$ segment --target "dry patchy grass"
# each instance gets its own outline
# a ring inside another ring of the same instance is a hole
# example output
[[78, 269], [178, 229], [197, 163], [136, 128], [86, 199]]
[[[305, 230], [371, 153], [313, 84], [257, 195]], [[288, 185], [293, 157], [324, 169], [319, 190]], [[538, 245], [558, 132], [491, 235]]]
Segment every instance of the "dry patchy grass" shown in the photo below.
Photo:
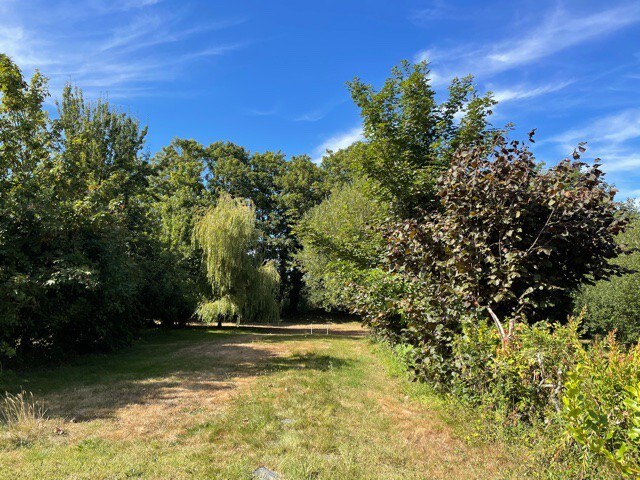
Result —
[[229, 327], [220, 331], [202, 328], [180, 331], [151, 333], [141, 344], [118, 354], [80, 359], [76, 365], [15, 376], [7, 387], [16, 388], [21, 385], [36, 392], [49, 409], [45, 435], [28, 445], [0, 445], [0, 478], [199, 478], [246, 479], [261, 464], [279, 472], [285, 479], [398, 479], [517, 478], [521, 461], [511, 449], [497, 443], [471, 446], [459, 437], [440, 408], [430, 408], [404, 392], [405, 380], [390, 376], [384, 356], [372, 346], [357, 323], [341, 323], [330, 326], [330, 336], [320, 328], [321, 322], [314, 318], [314, 336], [310, 335], [311, 321], [276, 327]]

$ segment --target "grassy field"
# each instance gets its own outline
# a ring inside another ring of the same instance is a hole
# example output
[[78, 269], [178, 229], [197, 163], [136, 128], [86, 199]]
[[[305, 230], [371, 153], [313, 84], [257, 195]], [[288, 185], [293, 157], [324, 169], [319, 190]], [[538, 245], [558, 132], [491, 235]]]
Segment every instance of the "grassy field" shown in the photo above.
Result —
[[248, 479], [256, 468], [264, 466], [280, 474], [283, 479], [459, 479], [522, 478], [523, 459], [510, 447], [494, 443], [470, 444], [463, 439], [465, 427], [424, 396], [411, 395], [408, 380], [393, 374], [393, 363], [381, 348], [371, 343], [356, 322], [332, 325], [329, 335], [316, 324], [313, 336], [308, 325], [300, 324], [271, 328], [250, 327], [217, 329], [195, 328], [185, 330], [148, 332], [135, 346], [115, 354], [82, 358], [72, 365], [4, 376], [0, 391], [30, 390], [47, 407], [46, 420], [12, 428], [0, 427], [0, 479], [36, 478], [45, 479], [203, 478]]

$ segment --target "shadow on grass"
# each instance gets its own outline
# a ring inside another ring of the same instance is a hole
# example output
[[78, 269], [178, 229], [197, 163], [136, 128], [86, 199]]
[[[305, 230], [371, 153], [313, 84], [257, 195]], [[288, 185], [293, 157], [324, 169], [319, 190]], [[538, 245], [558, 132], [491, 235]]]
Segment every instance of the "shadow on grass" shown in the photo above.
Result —
[[347, 367], [354, 363], [350, 360], [326, 354], [308, 353], [303, 354], [295, 354], [288, 357], [280, 358], [270, 363], [268, 367], [270, 371], [303, 370], [332, 371]]
[[[350, 361], [332, 355], [313, 353], [290, 353], [286, 344], [291, 341], [321, 341], [328, 337], [317, 335], [307, 335], [303, 328], [253, 327], [218, 330], [196, 327], [174, 331], [149, 332], [145, 339], [129, 349], [112, 354], [86, 356], [67, 366], [14, 373], [10, 382], [0, 386], [0, 391], [6, 390], [15, 392], [25, 388], [44, 400], [50, 418], [61, 418], [87, 421], [114, 417], [119, 409], [134, 405], [197, 405], [198, 399], [225, 398], [225, 392], [235, 389], [243, 379], [260, 375], [291, 370], [333, 371], [348, 366]], [[342, 335], [340, 341], [362, 336]]]

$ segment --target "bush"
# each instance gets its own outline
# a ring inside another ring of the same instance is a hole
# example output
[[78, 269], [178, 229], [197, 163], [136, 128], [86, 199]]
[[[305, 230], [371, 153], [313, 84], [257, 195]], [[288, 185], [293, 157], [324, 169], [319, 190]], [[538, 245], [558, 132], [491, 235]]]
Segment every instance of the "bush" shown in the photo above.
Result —
[[[611, 335], [586, 347], [578, 335], [581, 318], [569, 320], [567, 325], [540, 323], [531, 326], [521, 322], [515, 326], [511, 341], [504, 343], [494, 325], [481, 321], [466, 321], [462, 332], [453, 342], [455, 373], [451, 391], [459, 398], [490, 413], [493, 420], [506, 427], [534, 426], [526, 435], [543, 444], [538, 454], [553, 462], [552, 470], [585, 478], [616, 478], [621, 475], [636, 478], [640, 473], [640, 344], [628, 349]], [[409, 348], [398, 349], [404, 361], [413, 353]]]
[[636, 218], [625, 232], [617, 236], [617, 242], [632, 252], [624, 254], [613, 260], [614, 264], [632, 271], [633, 272], [599, 281], [592, 285], [587, 285], [582, 288], [576, 297], [574, 305], [576, 310], [586, 307], [586, 314], [583, 328], [586, 335], [591, 337], [607, 335], [610, 331], [615, 330], [617, 339], [626, 345], [640, 341], [640, 219]]
[[566, 431], [581, 448], [583, 471], [595, 461], [603, 461], [616, 468], [621, 475], [637, 477], [640, 473], [640, 344], [626, 350], [611, 334], [601, 341], [596, 342], [592, 348], [580, 351], [579, 361], [573, 369], [568, 373], [563, 401], [563, 416], [566, 421]]
[[580, 323], [580, 318], [571, 320], [565, 325], [542, 322], [530, 326], [525, 323], [516, 324], [510, 341], [503, 342], [495, 326], [484, 321], [466, 321], [462, 334], [457, 336], [453, 343], [454, 361], [456, 368], [452, 391], [473, 403], [497, 412], [512, 425], [522, 422], [533, 423], [561, 409], [560, 398], [567, 372], [572, 368], [582, 347], [577, 333]]

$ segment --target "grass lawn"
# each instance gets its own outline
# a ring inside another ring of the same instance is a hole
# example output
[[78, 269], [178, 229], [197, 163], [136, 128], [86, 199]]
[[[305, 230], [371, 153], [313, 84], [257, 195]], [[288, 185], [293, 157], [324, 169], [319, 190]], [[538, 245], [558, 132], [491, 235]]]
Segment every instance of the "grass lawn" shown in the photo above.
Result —
[[317, 327], [310, 336], [309, 325], [286, 325], [276, 328], [196, 328], [184, 330], [148, 332], [136, 346], [111, 355], [85, 357], [66, 367], [5, 375], [0, 391], [30, 390], [47, 407], [47, 419], [21, 433], [0, 426], [0, 479], [106, 479], [145, 478], [247, 479], [261, 465], [279, 473], [283, 479], [459, 479], [522, 478], [523, 460], [512, 447], [494, 443], [469, 444], [463, 440], [464, 427], [427, 398], [410, 395], [408, 381], [392, 373], [393, 366], [385, 352], [370, 342], [357, 323], [333, 324], [329, 335]]

